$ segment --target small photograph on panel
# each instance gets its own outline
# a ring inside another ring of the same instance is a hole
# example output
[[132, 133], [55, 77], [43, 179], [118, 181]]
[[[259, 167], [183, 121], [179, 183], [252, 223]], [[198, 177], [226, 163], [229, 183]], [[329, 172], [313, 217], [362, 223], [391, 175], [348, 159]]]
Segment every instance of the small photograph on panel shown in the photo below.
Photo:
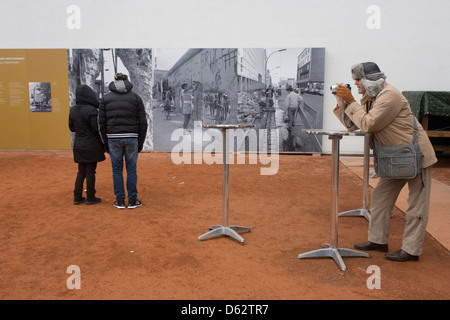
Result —
[[30, 112], [52, 112], [51, 93], [51, 83], [47, 82], [29, 82], [29, 94]]
[[[321, 152], [321, 141], [316, 137], [303, 133], [303, 129], [321, 128], [323, 119], [324, 66], [325, 48], [187, 48], [171, 49], [154, 49], [153, 109], [154, 113], [154, 151], [171, 151], [184, 140], [192, 139], [193, 149], [200, 150], [193, 145], [200, 143], [202, 149], [215, 138], [207, 136], [210, 129], [200, 135], [195, 135], [200, 126], [223, 124], [252, 124], [256, 133], [248, 136], [258, 139], [256, 145], [258, 150], [275, 145], [278, 152], [298, 152], [302, 153]], [[194, 137], [200, 137], [201, 141], [194, 141]], [[236, 149], [242, 150], [242, 146], [237, 146]]]

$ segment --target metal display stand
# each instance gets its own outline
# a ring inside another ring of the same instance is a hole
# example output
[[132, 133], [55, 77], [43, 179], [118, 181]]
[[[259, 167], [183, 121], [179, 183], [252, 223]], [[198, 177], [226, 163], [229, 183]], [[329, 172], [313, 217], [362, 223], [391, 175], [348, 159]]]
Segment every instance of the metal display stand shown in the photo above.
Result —
[[244, 124], [241, 125], [237, 124], [213, 124], [211, 125], [203, 125], [203, 128], [210, 128], [219, 129], [222, 131], [223, 141], [223, 192], [222, 201], [223, 221], [223, 225], [214, 225], [209, 227], [210, 231], [198, 237], [198, 241], [211, 237], [219, 235], [226, 235], [238, 240], [242, 244], [244, 244], [244, 239], [237, 233], [243, 231], [250, 232], [252, 228], [237, 226], [228, 226], [229, 192], [229, 146], [227, 136], [228, 138], [227, 129], [235, 129], [250, 128], [254, 127], [253, 123], [248, 125]]
[[332, 192], [331, 197], [332, 201], [331, 220], [331, 244], [325, 244], [323, 248], [298, 255], [298, 259], [313, 257], [330, 257], [334, 259], [342, 271], [346, 271], [346, 267], [342, 257], [369, 257], [369, 254], [355, 250], [343, 248], [338, 248], [338, 196], [339, 174], [339, 149], [342, 136], [357, 136], [365, 134], [360, 132], [336, 131], [328, 131], [321, 129], [304, 129], [303, 132], [314, 135], [328, 135], [329, 139], [332, 140]]
[[346, 211], [338, 214], [338, 216], [363, 216], [370, 223], [370, 211], [368, 207], [369, 183], [369, 168], [370, 160], [369, 139], [369, 135], [365, 133], [364, 138], [364, 160], [363, 167], [363, 201], [362, 208]]

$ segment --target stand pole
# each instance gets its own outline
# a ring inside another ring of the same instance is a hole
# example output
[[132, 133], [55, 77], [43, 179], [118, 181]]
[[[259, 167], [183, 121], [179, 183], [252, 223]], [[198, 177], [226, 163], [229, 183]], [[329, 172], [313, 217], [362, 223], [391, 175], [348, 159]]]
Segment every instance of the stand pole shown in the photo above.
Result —
[[366, 220], [370, 222], [370, 211], [368, 207], [369, 183], [369, 168], [370, 160], [369, 139], [369, 135], [365, 133], [364, 140], [364, 147], [363, 180], [363, 203], [362, 208], [343, 212], [338, 215], [341, 216], [363, 216]]
[[218, 225], [210, 226], [209, 229], [210, 231], [198, 237], [198, 241], [203, 240], [207, 238], [219, 235], [226, 235], [231, 237], [237, 240], [242, 244], [244, 244], [244, 239], [237, 233], [240, 231], [245, 231], [250, 232], [252, 228], [237, 226], [229, 226], [228, 223], [229, 197], [229, 146], [227, 136], [227, 128], [221, 128], [222, 132], [223, 142], [223, 170], [222, 205], [222, 215], [223, 225]]
[[331, 196], [332, 200], [331, 221], [331, 241], [330, 245], [324, 245], [324, 248], [312, 251], [298, 255], [298, 259], [313, 257], [330, 257], [334, 259], [342, 271], [346, 271], [346, 266], [342, 258], [343, 257], [369, 257], [369, 254], [351, 249], [342, 248], [338, 248], [338, 220], [337, 216], [338, 208], [338, 198], [339, 176], [339, 143], [342, 138], [342, 135], [328, 135], [332, 142], [332, 192]]

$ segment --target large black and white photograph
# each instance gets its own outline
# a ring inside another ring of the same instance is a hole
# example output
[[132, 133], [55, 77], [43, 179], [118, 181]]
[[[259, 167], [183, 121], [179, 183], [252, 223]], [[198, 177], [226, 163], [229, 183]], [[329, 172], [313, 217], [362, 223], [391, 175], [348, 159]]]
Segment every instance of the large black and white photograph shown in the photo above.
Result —
[[149, 151], [153, 150], [153, 116], [151, 104], [152, 104], [152, 73], [153, 69], [152, 60], [152, 50], [143, 48], [138, 49], [116, 48], [104, 48], [100, 49], [68, 49], [68, 66], [70, 106], [75, 106], [76, 90], [77, 85], [87, 85], [93, 89], [97, 94], [99, 100], [110, 91], [109, 84], [114, 81], [115, 74], [120, 73], [126, 74], [132, 85], [132, 90], [138, 94], [142, 99], [145, 107], [148, 125], [147, 135], [145, 141], [143, 151]]
[[[323, 110], [324, 69], [325, 48], [182, 48], [178, 49], [154, 49], [154, 72], [153, 95], [154, 117], [154, 151], [170, 151], [179, 141], [171, 138], [174, 131], [182, 132], [188, 139], [200, 124], [252, 124], [257, 132], [264, 131], [270, 138], [259, 138], [257, 143], [258, 149], [270, 150], [270, 142], [274, 136], [278, 140], [277, 152], [321, 152], [321, 144], [319, 139], [303, 133], [302, 129], [320, 128], [322, 124]], [[203, 148], [210, 140], [210, 136], [203, 140]]]

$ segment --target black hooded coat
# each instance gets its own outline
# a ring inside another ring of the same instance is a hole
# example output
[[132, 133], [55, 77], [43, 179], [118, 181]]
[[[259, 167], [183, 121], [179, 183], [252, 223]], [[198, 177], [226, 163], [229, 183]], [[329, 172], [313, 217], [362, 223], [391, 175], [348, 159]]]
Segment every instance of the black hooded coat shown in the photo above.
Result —
[[100, 162], [105, 160], [104, 147], [99, 134], [97, 120], [99, 103], [95, 91], [86, 85], [78, 85], [76, 91], [76, 105], [70, 109], [69, 120], [69, 127], [72, 132], [75, 132], [75, 137], [73, 147], [73, 155], [75, 163], [87, 163]]

